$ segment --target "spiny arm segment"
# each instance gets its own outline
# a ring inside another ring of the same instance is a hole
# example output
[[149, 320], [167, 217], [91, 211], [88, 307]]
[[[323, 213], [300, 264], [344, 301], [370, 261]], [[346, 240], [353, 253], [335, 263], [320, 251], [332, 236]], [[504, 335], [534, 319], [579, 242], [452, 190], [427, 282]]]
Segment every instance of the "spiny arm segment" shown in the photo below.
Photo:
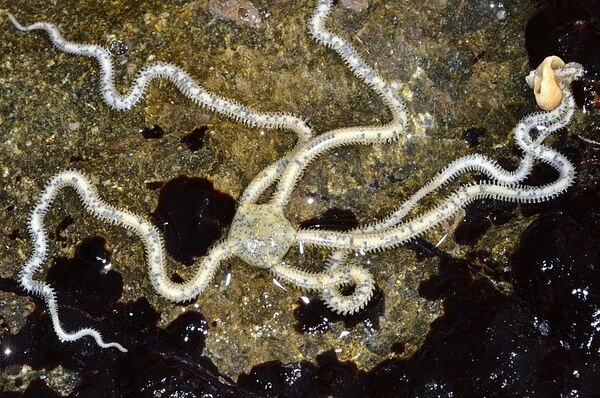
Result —
[[47, 255], [48, 241], [43, 222], [44, 217], [58, 193], [63, 187], [70, 186], [74, 188], [84, 201], [86, 208], [93, 208], [111, 215], [116, 209], [104, 206], [97, 197], [94, 189], [82, 175], [74, 171], [68, 171], [55, 176], [46, 187], [29, 219], [29, 231], [34, 243], [33, 253], [20, 273], [20, 283], [25, 290], [41, 297], [45, 302], [50, 314], [54, 330], [61, 341], [74, 341], [86, 336], [92, 337], [100, 347], [105, 348], [114, 347], [123, 352], [128, 352], [123, 346], [116, 342], [106, 343], [99, 332], [92, 328], [83, 328], [73, 332], [67, 332], [62, 326], [59, 319], [57, 302], [55, 292], [49, 284], [43, 281], [34, 280], [33, 276], [41, 267]]
[[[583, 70], [579, 64], [567, 64], [564, 68], [556, 71], [563, 94], [562, 100], [556, 108], [547, 112], [536, 112], [526, 116], [518, 123], [514, 130], [515, 140], [518, 146], [525, 152], [517, 168], [513, 171], [506, 170], [499, 166], [496, 161], [480, 154], [467, 155], [455, 160], [430, 181], [404, 202], [392, 213], [381, 221], [356, 229], [361, 232], [372, 232], [382, 230], [398, 224], [417, 204], [424, 197], [449, 183], [464, 172], [474, 171], [484, 174], [493, 181], [504, 185], [511, 186], [521, 183], [530, 173], [536, 158], [532, 152], [533, 147], [539, 148], [541, 143], [549, 136], [567, 125], [572, 118], [575, 108], [575, 103], [569, 84], [582, 75]], [[537, 130], [537, 136], [533, 142], [530, 134], [533, 129]]]
[[233, 100], [225, 98], [209, 91], [197, 84], [192, 77], [179, 67], [168, 63], [155, 63], [147, 66], [139, 71], [127, 94], [121, 95], [115, 87], [114, 80], [114, 70], [111, 55], [107, 49], [98, 45], [77, 43], [66, 40], [55, 25], [45, 22], [38, 22], [27, 26], [23, 25], [12, 15], [8, 14], [9, 19], [17, 29], [26, 32], [37, 30], [42, 30], [46, 32], [54, 45], [58, 50], [71, 54], [95, 58], [100, 68], [100, 87], [104, 102], [110, 107], [117, 110], [129, 110], [138, 103], [144, 95], [150, 82], [155, 79], [166, 79], [170, 81], [179, 89], [182, 94], [201, 106], [252, 127], [272, 129], [286, 129], [296, 133], [300, 142], [306, 142], [312, 135], [312, 131], [305, 121], [297, 117], [283, 113], [264, 113], [255, 111]]
[[33, 252], [20, 274], [20, 282], [24, 289], [43, 298], [50, 312], [54, 329], [56, 333], [62, 341], [74, 341], [85, 336], [93, 337], [101, 348], [114, 347], [124, 352], [125, 348], [117, 343], [105, 343], [99, 332], [91, 328], [84, 328], [72, 333], [66, 332], [59, 321], [58, 308], [54, 291], [46, 282], [34, 280], [33, 276], [41, 267], [47, 255], [48, 241], [43, 222], [45, 215], [52, 204], [58, 192], [65, 187], [73, 188], [81, 199], [86, 210], [96, 217], [106, 222], [123, 227], [135, 233], [143, 243], [152, 286], [164, 297], [175, 302], [181, 302], [191, 300], [201, 293], [212, 279], [221, 261], [232, 256], [225, 243], [216, 244], [207, 256], [203, 257], [194, 276], [184, 283], [174, 283], [167, 274], [163, 240], [157, 228], [143, 218], [128, 211], [121, 210], [109, 205], [100, 199], [94, 187], [84, 175], [78, 171], [68, 170], [54, 176], [46, 187], [30, 217], [29, 224], [29, 231], [33, 241]]
[[[351, 314], [359, 311], [365, 307], [373, 295], [375, 286], [374, 279], [369, 271], [360, 268], [361, 274], [356, 275], [353, 281], [350, 282], [354, 284], [354, 289], [350, 295], [344, 295], [341, 289], [342, 284], [331, 288], [326, 288], [322, 290], [321, 297], [328, 307], [338, 313], [343, 314]], [[327, 271], [335, 274], [340, 272], [343, 268], [349, 252], [342, 250], [336, 250], [330, 255], [326, 269]]]
[[281, 175], [277, 190], [273, 199], [276, 204], [282, 207], [286, 205], [296, 184], [312, 160], [327, 151], [342, 145], [386, 143], [395, 140], [406, 131], [407, 119], [407, 114], [405, 106], [398, 95], [382, 77], [362, 59], [353, 46], [344, 39], [326, 30], [325, 23], [333, 6], [333, 0], [319, 0], [308, 24], [309, 33], [320, 43], [338, 53], [346, 65], [355, 76], [364, 82], [380, 96], [392, 113], [392, 121], [382, 126], [361, 126], [337, 129], [326, 132], [297, 148], [293, 153], [290, 160]]
[[[368, 271], [360, 267], [352, 265], [346, 265], [341, 262], [335, 263], [331, 262], [329, 267], [323, 272], [313, 272], [307, 271], [282, 263], [277, 264], [270, 269], [274, 276], [282, 281], [307, 290], [319, 290], [322, 297], [326, 304], [335, 311], [343, 315], [356, 312], [365, 306], [373, 295], [374, 283], [373, 278]], [[354, 285], [354, 292], [350, 295], [346, 296], [341, 293], [340, 287], [346, 285]]]
[[283, 207], [287, 204], [292, 193], [297, 183], [310, 163], [319, 156], [332, 149], [341, 146], [359, 144], [365, 145], [377, 143], [385, 143], [396, 138], [398, 130], [392, 126], [388, 125], [383, 126], [361, 127], [357, 127], [338, 129], [326, 132], [316, 137], [295, 149], [290, 156], [290, 159], [282, 173], [273, 200], [278, 206]]
[[333, 0], [321, 0], [317, 2], [312, 18], [309, 21], [308, 28], [310, 33], [316, 41], [333, 50], [340, 56], [346, 65], [352, 72], [356, 76], [375, 91], [381, 97], [392, 113], [393, 123], [397, 125], [400, 130], [404, 130], [407, 122], [406, 107], [399, 97], [386, 81], [372, 68], [363, 60], [351, 44], [344, 39], [332, 33], [325, 28], [325, 23], [333, 7]]
[[421, 215], [405, 223], [380, 231], [363, 233], [358, 231], [343, 232], [304, 230], [297, 231], [297, 239], [301, 244], [314, 245], [349, 250], [374, 251], [394, 247], [404, 243], [424, 233], [450, 217], [460, 209], [475, 200], [489, 198], [522, 203], [536, 203], [549, 200], [564, 192], [573, 182], [575, 177], [575, 171], [573, 166], [564, 156], [550, 148], [533, 143], [532, 151], [538, 159], [554, 167], [559, 173], [558, 179], [553, 183], [537, 187], [533, 187], [517, 185], [509, 186], [498, 183], [483, 183], [463, 186], [432, 209]]
[[[347, 232], [315, 231], [309, 230], [299, 231], [297, 238], [300, 244], [312, 244], [329, 247], [335, 249], [330, 258], [330, 263], [339, 264], [344, 261], [347, 250], [380, 250], [398, 245], [416, 237], [451, 216], [461, 208], [477, 199], [492, 198], [525, 203], [545, 201], [554, 197], [565, 191], [574, 182], [575, 168], [563, 155], [541, 144], [550, 134], [567, 125], [571, 120], [575, 107], [574, 99], [569, 84], [583, 74], [583, 69], [580, 64], [571, 63], [555, 71], [557, 80], [562, 90], [562, 100], [556, 108], [548, 112], [537, 112], [524, 117], [518, 124], [514, 131], [516, 144], [525, 152], [518, 168], [512, 172], [503, 169], [492, 160], [482, 155], [468, 155], [453, 162], [427, 184], [401, 205], [397, 210], [382, 221]], [[407, 222], [400, 224], [403, 219], [422, 198], [446, 184], [463, 172], [475, 170], [486, 174], [493, 182], [463, 186], [431, 210]], [[546, 162], [558, 171], [559, 177], [554, 183], [539, 187], [530, 187], [519, 185], [531, 171], [534, 160]], [[533, 129], [537, 130], [537, 136], [534, 140], [530, 134]]]

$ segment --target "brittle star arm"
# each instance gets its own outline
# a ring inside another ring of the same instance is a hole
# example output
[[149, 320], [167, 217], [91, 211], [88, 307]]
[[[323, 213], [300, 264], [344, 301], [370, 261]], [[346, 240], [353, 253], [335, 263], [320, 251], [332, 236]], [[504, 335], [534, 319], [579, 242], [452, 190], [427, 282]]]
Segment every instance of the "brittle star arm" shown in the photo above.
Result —
[[[281, 177], [275, 201], [282, 208], [287, 202], [296, 182], [301, 176], [304, 170], [312, 159], [322, 153], [336, 146], [357, 143], [368, 144], [378, 142], [386, 142], [396, 139], [405, 128], [407, 118], [405, 108], [403, 103], [384, 80], [370, 67], [364, 62], [353, 47], [344, 40], [325, 30], [324, 23], [332, 7], [332, 1], [322, 1], [317, 4], [314, 14], [309, 23], [309, 30], [316, 40], [337, 52], [352, 72], [377, 92], [384, 100], [392, 112], [394, 120], [383, 126], [370, 126], [345, 128], [330, 131], [308, 142], [302, 148], [297, 148], [289, 155], [263, 170], [251, 183], [246, 189], [240, 200], [240, 204], [251, 202], [255, 202], [265, 189]], [[296, 165], [290, 165], [290, 158]]]
[[362, 59], [352, 45], [342, 38], [325, 29], [325, 23], [333, 7], [333, 0], [319, 0], [317, 3], [312, 17], [309, 22], [308, 26], [310, 34], [319, 42], [337, 52], [351, 72], [375, 91], [381, 97], [392, 113], [393, 123], [397, 125], [399, 129], [404, 130], [407, 122], [406, 107], [399, 97], [386, 81], [372, 68]]
[[[495, 182], [508, 185], [514, 185], [521, 182], [531, 171], [535, 157], [528, 149], [532, 146], [530, 132], [534, 128], [538, 129], [538, 134], [534, 142], [533, 146], [539, 146], [550, 134], [567, 125], [572, 117], [575, 107], [573, 96], [569, 86], [570, 82], [580, 76], [582, 72], [581, 66], [577, 64], [570, 64], [556, 71], [559, 84], [563, 92], [562, 102], [552, 111], [528, 115], [520, 121], [515, 129], [515, 140], [526, 151], [517, 169], [513, 171], [508, 171], [501, 168], [492, 160], [482, 155], [469, 155], [455, 161], [407, 200], [398, 207], [394, 213], [376, 223], [354, 229], [349, 233], [372, 233], [380, 231], [396, 226], [422, 198], [446, 184], [463, 172], [474, 170], [484, 173]], [[351, 313], [363, 307], [371, 297], [373, 286], [365, 293], [361, 291], [352, 293], [356, 301], [351, 301], [336, 287], [324, 291], [322, 297], [329, 307], [338, 312], [346, 311]], [[346, 259], [348, 251], [344, 249], [335, 249], [330, 256], [327, 267], [331, 270], [341, 266]]]
[[127, 110], [136, 105], [144, 95], [148, 86], [152, 80], [161, 78], [169, 80], [179, 89], [182, 94], [197, 104], [237, 121], [242, 122], [251, 127], [257, 127], [273, 129], [284, 129], [292, 131], [297, 134], [299, 142], [306, 142], [312, 135], [312, 131], [305, 121], [295, 116], [283, 113], [264, 113], [253, 110], [233, 100], [225, 98], [209, 91], [199, 85], [180, 67], [167, 63], [155, 63], [142, 68], [138, 73], [127, 94], [121, 95], [115, 87], [112, 58], [108, 50], [98, 45], [77, 43], [66, 40], [55, 25], [45, 22], [39, 22], [26, 26], [19, 23], [13, 15], [8, 14], [9, 19], [17, 29], [27, 32], [35, 30], [42, 30], [46, 32], [56, 48], [64, 52], [76, 55], [95, 58], [100, 68], [100, 87], [104, 102], [110, 107], [117, 110]]
[[[394, 212], [378, 222], [357, 228], [350, 232], [354, 233], [371, 233], [381, 231], [398, 225], [422, 198], [448, 183], [462, 172], [476, 170], [499, 182], [506, 184], [515, 184], [521, 182], [531, 171], [534, 159], [530, 153], [526, 153], [522, 159], [517, 169], [511, 172], [501, 168], [492, 160], [480, 154], [466, 156], [453, 162], [443, 171], [399, 206]], [[364, 278], [351, 295], [347, 296], [342, 293], [339, 287], [332, 287], [321, 292], [321, 297], [332, 310], [343, 314], [356, 312], [365, 306], [372, 296], [374, 285], [373, 279]], [[549, 117], [548, 120], [556, 120], [545, 128], [542, 124], [536, 126], [540, 132], [535, 141], [538, 145], [551, 133], [566, 125], [572, 116], [574, 105], [572, 96], [567, 86], [566, 94], [563, 98], [562, 104], [552, 112], [556, 118]], [[335, 249], [331, 254], [328, 261], [327, 270], [332, 273], [345, 262], [349, 252], [345, 249]], [[517, 130], [524, 132], [530, 130], [533, 116], [529, 116], [519, 123]]]
[[272, 185], [280, 176], [289, 161], [289, 155], [282, 158], [268, 166], [259, 173], [254, 178], [244, 191], [239, 200], [239, 205], [246, 203], [255, 203], [268, 187]]
[[105, 343], [99, 332], [91, 328], [84, 328], [72, 333], [66, 332], [59, 322], [58, 308], [54, 291], [46, 282], [33, 280], [33, 276], [40, 268], [46, 257], [48, 244], [43, 219], [59, 191], [66, 186], [74, 188], [84, 204], [86, 210], [96, 217], [109, 223], [119, 225], [132, 231], [138, 236], [144, 245], [151, 283], [158, 293], [170, 300], [180, 302], [192, 299], [201, 293], [212, 279], [221, 261], [230, 257], [231, 254], [226, 244], [222, 242], [215, 245], [207, 256], [203, 257], [194, 276], [185, 283], [174, 283], [166, 273], [163, 239], [157, 228], [139, 216], [129, 212], [117, 209], [105, 203], [99, 198], [95, 189], [84, 175], [76, 171], [65, 171], [53, 177], [46, 187], [29, 219], [29, 230], [33, 240], [34, 251], [20, 274], [20, 282], [25, 290], [41, 296], [44, 300], [50, 312], [54, 329], [56, 333], [62, 341], [74, 341], [85, 336], [93, 337], [101, 348], [114, 347], [126, 352], [124, 347], [117, 343]]
[[354, 251], [358, 250], [366, 252], [386, 249], [400, 245], [418, 236], [449, 218], [459, 210], [474, 200], [489, 198], [522, 203], [535, 203], [545, 201], [555, 197], [562, 193], [574, 182], [575, 174], [574, 167], [567, 158], [554, 150], [529, 140], [527, 146], [534, 157], [548, 164], [557, 170], [559, 174], [558, 179], [553, 183], [537, 187], [532, 187], [517, 185], [513, 186], [491, 183], [484, 183], [469, 185], [464, 185], [432, 209], [409, 221], [394, 227], [381, 231], [368, 233], [303, 230], [298, 231], [296, 237], [301, 244], [343, 249]]
[[[361, 58], [350, 43], [326, 30], [324, 26], [326, 20], [330, 13], [334, 3], [330, 1], [321, 1], [316, 4], [315, 10], [308, 24], [309, 31], [316, 41], [336, 51], [353, 74], [379, 94], [392, 113], [393, 120], [382, 130], [379, 142], [385, 142], [396, 138], [400, 132], [405, 130], [407, 116], [405, 106], [399, 97], [384, 79]], [[246, 189], [240, 200], [240, 204], [248, 202], [255, 202], [265, 189], [278, 179], [288, 162], [286, 157], [268, 167], [259, 174]], [[369, 127], [357, 127], [353, 128], [336, 130], [335, 133], [340, 133], [346, 130], [360, 129], [367, 130], [373, 129]], [[300, 178], [299, 176], [287, 179]]]
[[278, 183], [277, 189], [272, 200], [277, 205], [283, 208], [288, 202], [292, 192], [308, 165], [317, 157], [327, 151], [343, 145], [383, 143], [388, 142], [397, 138], [400, 132], [396, 125], [390, 123], [382, 126], [355, 127], [332, 130], [322, 134], [294, 149]]
[[447, 184], [461, 174], [468, 171], [476, 171], [484, 174], [493, 181], [507, 185], [514, 185], [523, 181], [531, 172], [535, 159], [534, 155], [529, 151], [529, 143], [532, 139], [530, 133], [532, 129], [536, 129], [538, 133], [534, 141], [536, 145], [540, 144], [551, 134], [566, 126], [570, 121], [576, 108], [570, 84], [574, 80], [582, 75], [582, 65], [571, 63], [556, 72], [563, 95], [561, 102], [554, 110], [547, 112], [538, 112], [525, 116], [514, 128], [515, 142], [525, 152], [518, 166], [514, 171], [505, 170], [492, 159], [480, 154], [467, 155], [452, 162], [446, 168], [399, 206], [396, 210], [380, 221], [354, 230], [363, 233], [378, 231], [397, 225], [417, 204], [424, 197]]
[[[369, 271], [362, 269], [362, 275], [360, 279], [355, 279], [352, 293], [348, 295], [344, 294], [341, 289], [342, 284], [329, 288], [322, 289], [321, 297], [328, 307], [340, 314], [351, 314], [358, 311], [366, 306], [373, 294], [375, 287], [374, 279]], [[343, 268], [349, 251], [343, 250], [334, 250], [330, 256], [326, 268], [327, 272], [336, 274]]]
[[[406, 130], [407, 116], [405, 106], [386, 81], [360, 57], [352, 45], [341, 38], [326, 30], [324, 25], [333, 5], [333, 1], [327, 0], [317, 1], [314, 13], [308, 24], [310, 34], [319, 42], [337, 52], [350, 70], [361, 80], [374, 90], [384, 101], [392, 113], [392, 121], [382, 126], [368, 126], [344, 128], [330, 131], [305, 143], [303, 147], [295, 149], [286, 168], [280, 174], [282, 175], [273, 201], [281, 207], [285, 206], [297, 181], [302, 175], [304, 170], [315, 157], [328, 150], [340, 145], [382, 143], [397, 139], [400, 134]], [[274, 171], [269, 173], [270, 179], [262, 178], [261, 183], [265, 184], [264, 189], [278, 177]], [[251, 188], [248, 192], [254, 192]]]
[[83, 175], [73, 171], [67, 171], [53, 177], [46, 187], [30, 217], [28, 226], [30, 234], [33, 240], [33, 252], [20, 274], [20, 283], [25, 291], [38, 295], [44, 300], [50, 313], [54, 330], [61, 341], [74, 341], [86, 336], [92, 337], [100, 347], [105, 348], [115, 347], [123, 352], [128, 351], [118, 343], [106, 343], [99, 332], [92, 328], [83, 328], [73, 332], [66, 332], [59, 321], [58, 306], [55, 293], [51, 286], [46, 282], [34, 280], [33, 276], [41, 267], [47, 255], [48, 242], [43, 222], [45, 216], [57, 194], [63, 187], [70, 186], [74, 188], [82, 199], [87, 209], [98, 214], [114, 214], [114, 208], [104, 206], [99, 200], [94, 189]]
[[[316, 290], [321, 291], [321, 296], [329, 307], [341, 314], [351, 313], [363, 307], [372, 295], [374, 283], [372, 276], [368, 271], [360, 267], [352, 265], [334, 266], [329, 267], [325, 272], [312, 272], [300, 269], [283, 263], [279, 263], [270, 269], [274, 276], [283, 281], [307, 290]], [[345, 296], [338, 292], [339, 286], [352, 284], [356, 287], [351, 295]]]
[[213, 278], [221, 262], [232, 257], [230, 249], [225, 241], [221, 241], [211, 247], [207, 255], [202, 257], [198, 264], [195, 265], [196, 269], [194, 276], [183, 283], [178, 283], [174, 282], [166, 275], [164, 266], [156, 266], [150, 268], [150, 278], [154, 287], [160, 295], [172, 301], [179, 302], [189, 301], [194, 299], [204, 291]]

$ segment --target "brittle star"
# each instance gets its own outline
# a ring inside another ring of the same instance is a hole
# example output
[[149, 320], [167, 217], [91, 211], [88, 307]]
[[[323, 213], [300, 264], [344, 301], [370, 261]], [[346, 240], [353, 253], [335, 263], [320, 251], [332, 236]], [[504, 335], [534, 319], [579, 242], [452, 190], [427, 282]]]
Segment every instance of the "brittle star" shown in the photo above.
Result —
[[[394, 140], [405, 131], [407, 117], [404, 105], [385, 80], [366, 64], [350, 44], [325, 29], [324, 24], [332, 7], [332, 1], [320, 0], [309, 23], [309, 31], [320, 42], [337, 52], [352, 72], [376, 91], [391, 110], [393, 120], [382, 126], [355, 127], [336, 129], [312, 138], [312, 132], [299, 118], [282, 116], [287, 122], [271, 122], [278, 114], [265, 116], [207, 91], [199, 86], [180, 68], [165, 64], [153, 64], [142, 71], [127, 96], [122, 97], [115, 91], [112, 79], [112, 65], [108, 52], [101, 47], [71, 43], [65, 40], [53, 25], [44, 22], [22, 27], [11, 15], [12, 22], [21, 30], [43, 29], [47, 31], [55, 45], [61, 50], [97, 58], [103, 71], [102, 84], [103, 97], [108, 104], [119, 109], [130, 107], [139, 101], [149, 81], [159, 76], [166, 77], [175, 82], [183, 93], [218, 112], [253, 125], [290, 128], [298, 133], [299, 143], [293, 151], [258, 174], [243, 193], [226, 239], [212, 247], [207, 256], [201, 259], [195, 275], [185, 283], [175, 283], [167, 276], [162, 238], [155, 227], [137, 215], [116, 209], [101, 201], [85, 176], [75, 171], [61, 172], [50, 181], [32, 214], [29, 225], [34, 242], [34, 252], [21, 273], [21, 282], [25, 289], [43, 297], [49, 307], [55, 331], [60, 339], [72, 341], [85, 336], [92, 336], [99, 346], [126, 349], [117, 343], [105, 343], [97, 330], [85, 328], [72, 333], [66, 332], [59, 323], [56, 300], [52, 288], [44, 282], [33, 280], [33, 275], [41, 266], [46, 256], [47, 242], [42, 220], [58, 191], [66, 185], [75, 188], [87, 210], [101, 219], [129, 228], [137, 234], [144, 244], [151, 283], [158, 293], [171, 300], [180, 302], [194, 299], [208, 286], [221, 262], [235, 256], [256, 267], [270, 270], [277, 278], [302, 288], [319, 291], [326, 304], [339, 313], [352, 313], [364, 307], [372, 295], [374, 284], [371, 274], [360, 266], [345, 264], [346, 253], [382, 250], [397, 246], [438, 225], [473, 200], [487, 198], [524, 202], [536, 202], [550, 199], [567, 189], [574, 181], [575, 169], [563, 155], [541, 144], [546, 137], [569, 122], [575, 108], [568, 84], [583, 73], [581, 66], [575, 63], [553, 67], [549, 72], [561, 91], [562, 97], [556, 108], [546, 113], [535, 113], [522, 119], [515, 129], [515, 138], [524, 155], [517, 170], [510, 172], [499, 167], [493, 160], [481, 155], [469, 155], [456, 160], [382, 221], [347, 232], [297, 230], [286, 217], [284, 210], [298, 181], [311, 162], [320, 155], [340, 145], [383, 143]], [[464, 172], [476, 169], [491, 177], [491, 182], [462, 186], [432, 209], [404, 223], [404, 218], [421, 199]], [[309, 272], [286, 264], [283, 258], [294, 245], [314, 245], [334, 249], [329, 263], [323, 272]], [[560, 175], [555, 182], [541, 187], [530, 187], [518, 185], [530, 173], [534, 160], [541, 160], [556, 168]], [[257, 203], [264, 191], [276, 181], [277, 186], [272, 199], [264, 203]], [[344, 285], [354, 285], [353, 293], [344, 296], [340, 289]], [[535, 140], [529, 134], [534, 127], [539, 132]]]

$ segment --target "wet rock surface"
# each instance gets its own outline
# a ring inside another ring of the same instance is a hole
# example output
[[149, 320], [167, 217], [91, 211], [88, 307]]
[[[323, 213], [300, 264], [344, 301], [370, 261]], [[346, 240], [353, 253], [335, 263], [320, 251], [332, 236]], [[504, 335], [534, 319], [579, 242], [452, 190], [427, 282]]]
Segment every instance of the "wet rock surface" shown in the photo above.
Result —
[[[91, 175], [103, 199], [145, 216], [158, 205], [162, 183], [181, 175], [211, 180], [212, 188], [235, 200], [255, 174], [293, 148], [295, 138], [287, 132], [252, 129], [198, 108], [165, 82], [153, 83], [144, 101], [130, 112], [112, 112], [101, 102], [95, 61], [57, 53], [43, 34], [24, 35], [7, 26], [1, 31], [0, 118], [0, 233], [0, 395], [9, 397], [302, 396], [551, 396], [558, 391], [592, 397], [598, 390], [597, 282], [600, 168], [597, 113], [581, 116], [551, 144], [578, 165], [577, 186], [552, 202], [521, 207], [481, 201], [468, 208], [460, 226], [430, 233], [401, 248], [353, 259], [371, 270], [381, 292], [369, 316], [335, 319], [320, 306], [304, 324], [297, 317], [304, 293], [280, 289], [268, 274], [235, 260], [227, 262], [198, 302], [177, 305], [158, 298], [148, 283], [140, 241], [121, 229], [108, 228], [87, 217], [73, 194], [65, 192], [47, 218], [53, 253], [41, 277], [58, 289], [61, 318], [69, 329], [90, 325], [129, 348], [129, 353], [98, 349], [88, 338], [71, 344], [58, 342], [42, 302], [24, 294], [15, 281], [31, 250], [26, 218], [48, 178], [70, 166]], [[285, 215], [296, 225], [344, 229], [379, 220], [456, 157], [475, 151], [517, 164], [510, 131], [518, 119], [536, 109], [522, 79], [528, 72], [522, 34], [529, 16], [528, 36], [548, 28], [555, 43], [576, 43], [562, 48], [593, 72], [594, 51], [581, 38], [595, 38], [597, 2], [545, 2], [538, 8], [524, 4], [370, 1], [367, 9], [354, 13], [337, 6], [327, 25], [354, 44], [367, 61], [396, 86], [410, 109], [411, 138], [385, 147], [343, 147], [315, 162], [296, 189]], [[307, 119], [318, 133], [337, 127], [387, 122], [387, 111], [379, 98], [353, 76], [333, 52], [317, 45], [307, 36], [305, 23], [314, 3], [293, 4], [253, 1], [263, 21], [252, 28], [213, 17], [206, 2], [161, 3], [120, 0], [119, 5], [80, 1], [55, 4], [18, 0], [0, 4], [27, 23], [45, 19], [58, 24], [68, 39], [109, 45], [116, 40], [129, 50], [116, 52], [116, 85], [124, 89], [142, 66], [157, 60], [177, 63], [207, 88], [260, 110], [290, 112]], [[301, 255], [292, 248], [289, 261], [317, 270], [326, 262], [326, 253], [313, 249]], [[594, 113], [594, 75], [587, 75], [581, 104]], [[555, 177], [540, 165], [527, 183], [544, 184]], [[297, 333], [298, 325], [321, 325], [326, 333]], [[189, 278], [190, 268], [171, 259], [174, 274]], [[200, 232], [175, 232], [176, 245]], [[572, 3], [585, 4], [592, 10], [560, 8]]]

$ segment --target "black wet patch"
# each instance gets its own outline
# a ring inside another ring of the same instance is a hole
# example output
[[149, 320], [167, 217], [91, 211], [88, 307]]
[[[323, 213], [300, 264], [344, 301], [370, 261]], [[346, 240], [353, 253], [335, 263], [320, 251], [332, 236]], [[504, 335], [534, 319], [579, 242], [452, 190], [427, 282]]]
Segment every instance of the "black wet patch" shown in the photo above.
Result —
[[165, 183], [164, 181], [150, 181], [145, 183], [146, 188], [153, 191], [156, 190], [160, 189]]
[[536, 310], [539, 321], [548, 336], [560, 342], [559, 346], [555, 348], [544, 367], [545, 375], [558, 391], [567, 391], [571, 388], [579, 391], [580, 396], [591, 396], [600, 391], [600, 366], [598, 328], [600, 309], [600, 193], [590, 189], [574, 195], [572, 200], [559, 209], [545, 213], [525, 231], [521, 245], [512, 258], [510, 264], [513, 271], [516, 295]]
[[265, 398], [276, 397], [342, 397], [355, 398], [373, 396], [361, 383], [358, 376], [362, 374], [352, 362], [340, 362], [334, 352], [328, 352], [316, 357], [316, 363], [304, 362], [284, 364], [279, 361], [272, 361], [256, 366], [247, 374], [241, 374], [238, 379], [238, 384], [242, 387], [255, 392]]
[[192, 265], [198, 257], [205, 255], [212, 244], [222, 237], [224, 229], [229, 226], [235, 213], [235, 200], [229, 195], [215, 189], [212, 182], [204, 178], [181, 176], [166, 182], [160, 189], [158, 205], [151, 215], [153, 221], [163, 233], [167, 251], [174, 259], [186, 265]]
[[489, 134], [487, 130], [483, 128], [468, 128], [463, 131], [462, 136], [463, 139], [467, 144], [470, 148], [472, 148], [480, 144], [482, 138]]
[[425, 239], [420, 237], [417, 237], [406, 243], [406, 247], [414, 252], [417, 261], [421, 261], [424, 259], [434, 257], [439, 257], [441, 258], [450, 256], [448, 253], [442, 250], [438, 247]]
[[15, 228], [10, 231], [7, 236], [9, 240], [15, 240], [21, 237], [20, 232], [21, 231], [17, 228]]
[[186, 145], [189, 150], [193, 152], [197, 151], [204, 146], [204, 139], [206, 135], [206, 131], [208, 130], [208, 126], [203, 126], [196, 128], [189, 133], [185, 135], [181, 138], [180, 142]]
[[324, 301], [319, 299], [305, 297], [298, 299], [294, 313], [297, 323], [293, 326], [298, 333], [306, 334], [322, 333], [330, 331], [332, 323], [343, 322], [345, 328], [351, 328], [361, 323], [371, 332], [375, 332], [379, 330], [379, 317], [383, 316], [385, 308], [385, 297], [383, 291], [376, 285], [373, 295], [365, 307], [353, 314], [345, 315], [341, 315], [328, 308]]
[[[37, 370], [51, 370], [60, 365], [65, 369], [77, 372], [80, 381], [69, 397], [189, 397], [213, 396], [236, 397], [255, 396], [236, 387], [232, 380], [220, 374], [214, 364], [202, 354], [209, 326], [206, 320], [199, 312], [189, 311], [182, 314], [163, 330], [156, 325], [160, 317], [145, 298], [129, 302], [119, 301], [123, 287], [121, 275], [110, 269], [110, 255], [102, 238], [90, 238], [78, 245], [74, 258], [58, 258], [49, 269], [47, 280], [56, 291], [59, 308], [59, 317], [65, 329], [71, 331], [81, 327], [94, 327], [102, 334], [105, 340], [118, 342], [129, 350], [125, 354], [113, 348], [101, 349], [89, 336], [74, 342], [60, 342], [55, 334], [44, 304], [37, 298], [35, 311], [28, 316], [24, 327], [16, 334], [6, 333], [0, 340], [0, 369], [16, 372], [26, 364]], [[60, 397], [57, 393], [48, 388], [42, 380], [31, 382], [24, 393], [6, 393], [12, 386], [1, 386], [0, 395], [10, 397]], [[19, 290], [17, 284], [2, 279], [0, 288], [5, 291]]]
[[454, 241], [459, 244], [464, 245], [473, 245], [483, 236], [492, 225], [499, 225], [504, 224], [509, 221], [516, 215], [517, 205], [513, 203], [490, 199], [479, 200], [469, 204], [465, 208], [465, 215], [453, 233]]
[[155, 124], [153, 127], [148, 127], [141, 130], [140, 131], [140, 132], [145, 139], [159, 139], [163, 137], [164, 135], [164, 131], [160, 126]]
[[61, 242], [65, 242], [67, 239], [62, 234], [68, 227], [74, 223], [74, 219], [69, 215], [67, 215], [59, 222], [55, 229], [54, 233], [54, 237], [55, 241]]

